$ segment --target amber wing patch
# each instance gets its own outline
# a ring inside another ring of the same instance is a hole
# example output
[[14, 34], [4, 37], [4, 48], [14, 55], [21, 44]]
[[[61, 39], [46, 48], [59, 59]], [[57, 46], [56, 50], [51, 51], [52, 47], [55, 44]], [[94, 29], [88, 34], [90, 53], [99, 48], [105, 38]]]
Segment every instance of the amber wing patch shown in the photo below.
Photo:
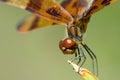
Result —
[[88, 9], [89, 11], [89, 9], [91, 6], [94, 0], [63, 0], [61, 3], [62, 6], [75, 18], [81, 19], [84, 14]]
[[0, 0], [1, 1], [5, 2], [13, 6], [15, 6], [19, 8], [25, 9], [30, 12], [34, 14], [39, 17], [49, 20], [50, 20], [56, 23], [65, 23], [65, 24], [73, 21], [73, 19], [69, 13], [56, 2], [53, 0]]
[[[58, 25], [58, 23], [55, 23], [51, 21], [41, 18], [37, 16], [33, 16], [29, 17], [21, 22], [20, 24], [19, 22], [18, 28], [17, 28], [19, 32], [25, 33], [29, 31], [35, 30], [40, 28], [53, 26], [54, 25]], [[60, 23], [59, 22], [59, 24], [60, 24]], [[61, 22], [61, 24], [62, 24], [62, 23]]]

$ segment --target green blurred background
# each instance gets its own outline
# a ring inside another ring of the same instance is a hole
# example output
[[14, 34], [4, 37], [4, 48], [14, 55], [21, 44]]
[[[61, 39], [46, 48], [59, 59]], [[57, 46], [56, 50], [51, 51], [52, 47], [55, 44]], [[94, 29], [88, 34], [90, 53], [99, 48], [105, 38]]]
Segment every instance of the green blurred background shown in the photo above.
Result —
[[[17, 24], [27, 16], [31, 15], [31, 14], [23, 10], [0, 3], [0, 80], [81, 80], [80, 76], [75, 73], [72, 68], [67, 62], [67, 60], [71, 58], [74, 55], [70, 56], [63, 55], [58, 46], [58, 42], [65, 37], [65, 26], [60, 26], [48, 28], [44, 28], [40, 30], [34, 31], [27, 34], [20, 34], [16, 29]], [[89, 26], [85, 35], [84, 40], [94, 52], [97, 56], [99, 61], [99, 74], [100, 80], [119, 80], [120, 70], [120, 41], [120, 10], [120, 1], [118, 0], [117, 2], [95, 14], [92, 18], [89, 24]], [[90, 62], [88, 58], [87, 64], [88, 63], [89, 65], [84, 66], [88, 68], [90, 66]]]

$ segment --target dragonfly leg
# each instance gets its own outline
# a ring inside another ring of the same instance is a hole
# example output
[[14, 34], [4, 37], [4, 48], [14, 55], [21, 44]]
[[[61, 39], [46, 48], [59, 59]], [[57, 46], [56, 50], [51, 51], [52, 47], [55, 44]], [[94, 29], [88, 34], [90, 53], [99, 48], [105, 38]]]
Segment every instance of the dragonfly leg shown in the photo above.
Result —
[[[77, 48], [76, 52], [75, 52], [75, 57], [74, 57], [71, 59], [71, 62], [75, 61], [75, 60], [78, 60], [77, 65], [80, 64], [80, 68], [84, 63], [86, 61], [86, 57], [82, 49], [81, 45], [79, 48]], [[81, 64], [80, 63], [81, 63]]]
[[[80, 58], [78, 54], [76, 50], [75, 55], [70, 61], [72, 62], [79, 59]], [[80, 60], [81, 60], [82, 59], [80, 59]]]
[[88, 46], [83, 42], [81, 43], [84, 48], [92, 60], [93, 72], [97, 77], [98, 75], [98, 64], [97, 57], [96, 56]]
[[[81, 46], [78, 48], [79, 60], [77, 64], [79, 64], [80, 62], [80, 60], [81, 62], [80, 66], [81, 68], [82, 66], [85, 62], [86, 61], [86, 57], [83, 51]], [[83, 60], [82, 62], [81, 60], [81, 58], [83, 58], [82, 61]]]

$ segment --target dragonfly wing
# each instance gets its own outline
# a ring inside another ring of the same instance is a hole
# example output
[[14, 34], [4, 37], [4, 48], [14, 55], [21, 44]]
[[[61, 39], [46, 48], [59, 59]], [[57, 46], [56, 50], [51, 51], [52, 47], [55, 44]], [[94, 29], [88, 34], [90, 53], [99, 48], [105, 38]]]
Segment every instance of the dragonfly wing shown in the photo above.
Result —
[[65, 23], [66, 24], [73, 21], [73, 19], [69, 13], [56, 2], [53, 0], [0, 0], [1, 1], [5, 2], [11, 5], [24, 9], [34, 14], [39, 17], [52, 21], [56, 23]]
[[[18, 27], [18, 31], [22, 33], [26, 33], [26, 32], [34, 30], [45, 27], [50, 27], [52, 25], [57, 25], [58, 23], [55, 23], [51, 21], [41, 18], [37, 16], [32, 16], [30, 17], [29, 17], [21, 22], [19, 23]], [[61, 23], [61, 24], [62, 24], [63, 23]], [[60, 24], [60, 23], [59, 23], [59, 24]]]
[[116, 1], [117, 0], [95, 0], [93, 4], [90, 9], [86, 15], [86, 17], [90, 16], [100, 10], [109, 5], [110, 5]]
[[93, 4], [94, 0], [63, 0], [61, 3], [62, 6], [75, 18], [81, 19], [82, 17], [86, 12], [87, 11], [88, 11], [92, 4]]
[[[107, 6], [113, 3], [114, 2], [116, 1], [114, 0], [95, 0], [89, 10], [87, 11], [85, 16], [81, 18], [83, 19], [79, 21], [83, 21], [81, 22], [79, 22], [82, 23], [81, 25], [79, 26], [83, 32], [84, 34], [86, 32], [87, 26], [90, 19], [92, 15], [93, 14]], [[84, 22], [83, 24], [82, 22]]]

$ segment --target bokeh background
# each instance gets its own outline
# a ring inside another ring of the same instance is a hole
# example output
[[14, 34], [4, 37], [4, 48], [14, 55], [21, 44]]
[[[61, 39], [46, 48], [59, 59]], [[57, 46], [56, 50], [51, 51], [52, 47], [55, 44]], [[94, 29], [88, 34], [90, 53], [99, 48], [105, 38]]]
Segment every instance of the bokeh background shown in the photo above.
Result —
[[[69, 56], [65, 55], [63, 55], [58, 46], [59, 40], [63, 39], [65, 36], [65, 26], [57, 26], [48, 28], [44, 28], [40, 30], [34, 31], [27, 34], [23, 34], [19, 33], [16, 29], [17, 24], [27, 16], [33, 15], [23, 10], [13, 7], [7, 5], [2, 3], [0, 3], [0, 80], [78, 80], [82, 79], [81, 77], [74, 72], [72, 68], [67, 62], [67, 60], [71, 58], [73, 55]], [[85, 35], [84, 40], [94, 52], [98, 58], [99, 62], [99, 74], [100, 80], [119, 80], [120, 76], [120, 24], [120, 1], [118, 0], [117, 2], [95, 14], [92, 18], [89, 24], [89, 26]], [[89, 59], [87, 59], [87, 63], [89, 63], [84, 66], [87, 68], [91, 65]]]

